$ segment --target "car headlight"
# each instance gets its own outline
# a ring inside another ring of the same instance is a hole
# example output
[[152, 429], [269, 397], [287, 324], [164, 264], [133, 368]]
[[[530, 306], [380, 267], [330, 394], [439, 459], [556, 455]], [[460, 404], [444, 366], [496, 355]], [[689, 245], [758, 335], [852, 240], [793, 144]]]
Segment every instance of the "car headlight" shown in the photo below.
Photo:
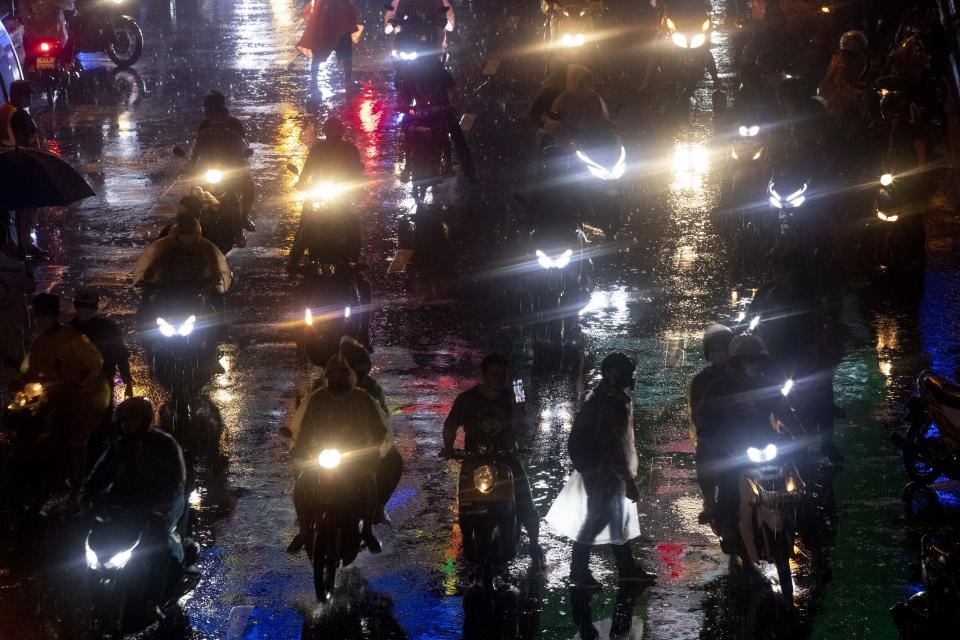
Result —
[[693, 36], [690, 41], [690, 48], [698, 48], [704, 45], [706, 41], [706, 35], [701, 33]]
[[569, 263], [573, 254], [573, 249], [567, 249], [555, 259], [552, 258], [543, 251], [538, 249], [536, 252], [536, 256], [539, 264], [542, 268], [547, 269], [555, 268], [562, 269], [566, 267]]
[[688, 41], [685, 35], [679, 32], [675, 32], [671, 35], [671, 39], [675, 46], [682, 48], [688, 48]]
[[776, 445], [771, 443], [762, 449], [763, 450], [753, 447], [748, 448], [746, 452], [748, 458], [751, 462], [758, 463], [769, 462], [776, 458], [777, 454], [777, 449]]
[[319, 454], [318, 461], [320, 466], [326, 469], [333, 469], [340, 465], [342, 457], [341, 453], [335, 449], [325, 449]]
[[785, 397], [789, 396], [794, 387], [794, 381], [791, 379], [787, 379], [781, 388], [781, 394]]
[[204, 175], [205, 181], [211, 184], [216, 184], [220, 183], [223, 177], [223, 172], [219, 170], [215, 169], [208, 169]]
[[878, 210], [877, 215], [880, 220], [884, 222], [888, 222], [892, 223], [897, 221], [899, 217], [897, 214], [886, 214], [883, 212]]
[[889, 173], [884, 173], [880, 178], [880, 184], [883, 186], [890, 186], [894, 181], [895, 177]]
[[473, 471], [473, 478], [476, 489], [485, 494], [490, 492], [493, 488], [495, 483], [495, 474], [493, 468], [488, 465], [482, 465]]

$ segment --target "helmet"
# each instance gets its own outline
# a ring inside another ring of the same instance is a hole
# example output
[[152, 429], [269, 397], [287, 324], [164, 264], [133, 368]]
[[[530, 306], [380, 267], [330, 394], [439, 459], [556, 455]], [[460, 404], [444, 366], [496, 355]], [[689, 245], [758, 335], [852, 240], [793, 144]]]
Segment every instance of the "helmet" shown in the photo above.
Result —
[[747, 335], [743, 336], [739, 336], [732, 341], [730, 347], [730, 358], [760, 357], [768, 355], [766, 347], [763, 341], [759, 337], [752, 335]]
[[358, 376], [364, 376], [369, 373], [372, 365], [369, 351], [358, 341], [348, 336], [343, 336], [340, 342], [339, 353], [346, 362], [348, 366], [356, 372]]
[[154, 410], [152, 404], [144, 397], [134, 397], [123, 401], [117, 408], [114, 417], [114, 422], [118, 424], [125, 422], [133, 422], [146, 428], [153, 424]]
[[226, 110], [226, 99], [224, 94], [218, 90], [212, 89], [205, 95], [203, 104], [204, 108], [210, 111], [215, 112]]
[[904, 92], [897, 90], [893, 90], [882, 96], [880, 103], [881, 113], [885, 119], [903, 115], [909, 112], [911, 102], [908, 96]]
[[865, 34], [861, 31], [853, 30], [845, 33], [841, 36], [839, 45], [840, 51], [848, 51], [862, 55], [866, 54], [868, 47], [868, 40]]
[[704, 331], [703, 344], [703, 348], [705, 359], [711, 351], [728, 351], [733, 338], [733, 333], [730, 328], [719, 324], [711, 324]]
[[634, 374], [637, 364], [637, 357], [631, 352], [623, 350], [617, 350], [608, 354], [603, 360], [601, 364], [601, 372], [605, 375], [610, 373], [616, 385], [628, 386], [632, 387], [634, 383]]
[[342, 120], [336, 117], [329, 117], [323, 124], [324, 133], [327, 139], [342, 139], [346, 132], [346, 127]]

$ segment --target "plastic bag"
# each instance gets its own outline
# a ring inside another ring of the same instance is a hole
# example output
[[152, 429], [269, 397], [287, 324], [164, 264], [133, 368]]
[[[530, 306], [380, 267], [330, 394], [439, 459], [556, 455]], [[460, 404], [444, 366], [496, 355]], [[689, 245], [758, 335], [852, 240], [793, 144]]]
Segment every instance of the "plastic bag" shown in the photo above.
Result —
[[605, 544], [623, 544], [639, 536], [640, 530], [637, 505], [623, 496], [619, 497], [623, 502], [623, 508], [618, 510], [623, 519], [615, 523], [611, 522], [594, 540], [579, 540], [578, 536], [587, 516], [587, 495], [582, 476], [579, 472], [574, 471], [551, 507], [545, 518], [555, 532], [573, 541], [596, 545]]

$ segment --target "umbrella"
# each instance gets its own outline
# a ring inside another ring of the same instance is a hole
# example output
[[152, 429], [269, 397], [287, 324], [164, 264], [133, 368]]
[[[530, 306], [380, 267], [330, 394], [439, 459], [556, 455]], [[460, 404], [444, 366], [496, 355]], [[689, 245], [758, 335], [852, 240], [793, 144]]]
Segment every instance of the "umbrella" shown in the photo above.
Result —
[[81, 175], [70, 165], [59, 157], [49, 153], [32, 149], [17, 148], [6, 152], [0, 152], [0, 211], [53, 206], [64, 206], [96, 194]]

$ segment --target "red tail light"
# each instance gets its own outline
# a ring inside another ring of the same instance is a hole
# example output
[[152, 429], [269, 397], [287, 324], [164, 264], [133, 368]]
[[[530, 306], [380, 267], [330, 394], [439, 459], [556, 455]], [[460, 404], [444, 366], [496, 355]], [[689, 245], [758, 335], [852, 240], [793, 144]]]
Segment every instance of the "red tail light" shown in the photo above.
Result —
[[39, 48], [41, 52], [46, 53], [50, 51], [52, 47], [51, 43], [49, 42], [44, 41], [40, 43]]

